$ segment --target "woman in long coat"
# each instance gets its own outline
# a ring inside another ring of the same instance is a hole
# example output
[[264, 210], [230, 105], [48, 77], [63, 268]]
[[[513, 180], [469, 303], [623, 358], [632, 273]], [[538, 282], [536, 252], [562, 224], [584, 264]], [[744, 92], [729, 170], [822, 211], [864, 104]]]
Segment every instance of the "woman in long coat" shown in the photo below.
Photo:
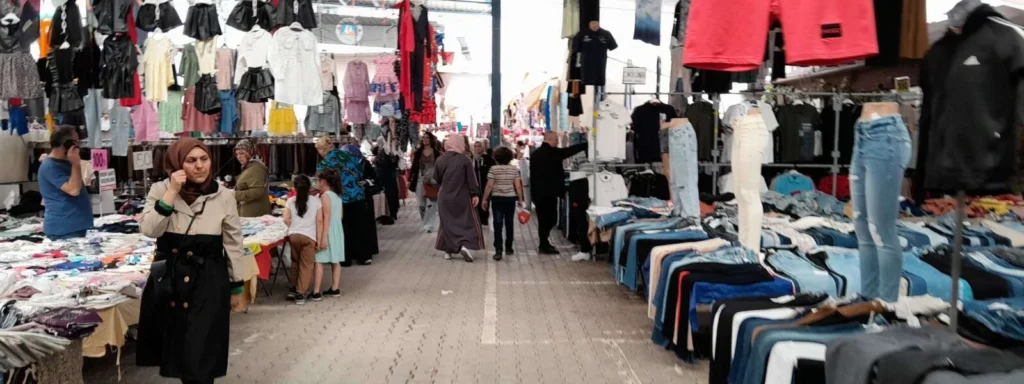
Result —
[[221, 187], [214, 181], [209, 149], [195, 138], [182, 138], [169, 147], [164, 160], [164, 166], [169, 178], [152, 186], [140, 221], [141, 233], [156, 240], [156, 251], [150, 277], [143, 291], [138, 334], [137, 366], [159, 366], [161, 376], [181, 379], [183, 383], [212, 383], [214, 379], [227, 374], [230, 310], [242, 307], [242, 284], [259, 273], [253, 258], [244, 256], [241, 229], [235, 196], [230, 190]]
[[435, 166], [434, 178], [440, 185], [438, 200], [440, 225], [434, 249], [444, 251], [448, 260], [455, 254], [460, 254], [466, 262], [474, 262], [472, 251], [484, 249], [483, 236], [476, 208], [479, 203], [481, 189], [474, 173], [473, 163], [466, 155], [466, 142], [462, 135], [452, 135], [445, 142], [445, 153], [439, 157]]

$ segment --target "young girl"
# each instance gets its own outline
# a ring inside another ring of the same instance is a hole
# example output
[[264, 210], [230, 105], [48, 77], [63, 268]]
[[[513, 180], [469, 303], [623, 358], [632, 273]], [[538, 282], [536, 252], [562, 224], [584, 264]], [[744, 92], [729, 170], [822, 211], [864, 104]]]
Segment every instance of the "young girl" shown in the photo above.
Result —
[[[489, 169], [487, 176], [487, 181], [482, 204], [484, 211], [493, 206], [493, 217], [494, 223], [493, 228], [495, 253], [492, 259], [501, 261], [503, 254], [510, 255], [514, 254], [513, 244], [514, 240], [514, 225], [516, 205], [524, 206], [524, 194], [520, 170], [510, 164], [514, 156], [512, 150], [506, 147], [500, 147], [494, 150], [494, 158], [497, 164]], [[503, 243], [502, 230], [505, 234]]]
[[[317, 219], [317, 252], [315, 256], [316, 263], [314, 274], [314, 291], [310, 299], [314, 301], [322, 301], [322, 296], [335, 297], [340, 295], [341, 263], [345, 261], [345, 242], [342, 224], [342, 201], [338, 194], [341, 190], [340, 174], [337, 170], [328, 168], [320, 172], [318, 185], [321, 192], [320, 199], [322, 208]], [[332, 272], [332, 284], [330, 290], [320, 293], [324, 264], [330, 264]]]
[[311, 280], [315, 267], [315, 254], [317, 250], [317, 243], [323, 224], [319, 219], [321, 215], [321, 202], [319, 198], [310, 198], [311, 181], [306, 175], [297, 175], [293, 181], [296, 193], [297, 194], [286, 201], [283, 217], [285, 223], [288, 227], [289, 242], [291, 247], [292, 263], [292, 281], [296, 281], [296, 286], [288, 293], [288, 299], [293, 301], [298, 305], [304, 304], [310, 292]]

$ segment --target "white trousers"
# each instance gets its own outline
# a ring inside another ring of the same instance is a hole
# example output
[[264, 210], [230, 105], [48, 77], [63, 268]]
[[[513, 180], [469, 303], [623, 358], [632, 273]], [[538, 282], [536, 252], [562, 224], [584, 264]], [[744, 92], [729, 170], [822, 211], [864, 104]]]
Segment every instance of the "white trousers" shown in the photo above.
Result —
[[762, 161], [767, 142], [771, 137], [760, 115], [751, 115], [738, 118], [734, 126], [734, 138], [732, 144], [732, 163], [733, 173], [732, 180], [734, 192], [738, 205], [739, 232], [738, 237], [741, 245], [755, 251], [760, 250], [761, 240], [761, 225], [763, 214], [763, 210], [760, 193]]

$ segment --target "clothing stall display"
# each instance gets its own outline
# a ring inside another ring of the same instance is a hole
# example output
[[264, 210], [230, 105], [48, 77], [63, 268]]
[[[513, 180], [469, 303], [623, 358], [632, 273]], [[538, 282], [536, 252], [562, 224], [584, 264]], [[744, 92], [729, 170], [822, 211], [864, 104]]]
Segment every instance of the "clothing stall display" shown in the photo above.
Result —
[[23, 98], [36, 98], [43, 97], [44, 91], [42, 86], [31, 55], [23, 44], [23, 28], [32, 27], [32, 20], [24, 20], [13, 24], [0, 25], [0, 99]]
[[55, 49], [45, 60], [49, 75], [45, 81], [48, 85], [47, 97], [49, 101], [48, 108], [53, 113], [62, 113], [80, 110], [85, 107], [77, 86], [74, 83], [74, 69], [73, 65], [75, 53], [74, 49]]
[[626, 159], [625, 146], [626, 133], [630, 123], [628, 110], [620, 104], [609, 100], [605, 100], [599, 104], [599, 111], [595, 113], [594, 123], [597, 135], [590, 142], [592, 148], [588, 150], [594, 155], [594, 159], [599, 162], [620, 162]]
[[652, 163], [661, 161], [661, 154], [666, 152], [662, 150], [669, 144], [661, 142], [659, 133], [662, 128], [662, 123], [668, 122], [672, 119], [678, 117], [674, 108], [655, 99], [644, 103], [634, 109], [630, 116], [632, 125], [634, 148], [634, 160], [638, 163]]
[[287, 26], [293, 23], [298, 23], [307, 30], [317, 28], [317, 22], [316, 15], [313, 9], [312, 0], [294, 0], [290, 1], [278, 1], [276, 8], [272, 14], [275, 26]]
[[274, 77], [274, 99], [280, 103], [310, 106], [316, 106], [322, 104], [319, 57], [316, 50], [317, 40], [311, 31], [302, 28], [296, 29], [292, 25], [278, 29], [273, 35], [268, 56], [270, 70]]
[[341, 126], [341, 107], [337, 96], [329, 92], [323, 92], [323, 101], [321, 105], [314, 107], [310, 107], [307, 111], [305, 118], [304, 125], [307, 132], [316, 132], [337, 133]]
[[253, 25], [258, 25], [264, 30], [270, 30], [275, 26], [273, 18], [276, 10], [270, 1], [250, 0], [244, 1], [238, 1], [229, 14], [226, 24], [229, 26], [244, 32], [248, 32], [253, 29]]
[[674, 213], [680, 217], [689, 218], [695, 218], [700, 217], [698, 182], [698, 151], [699, 145], [698, 138], [691, 124], [685, 119], [674, 119], [665, 130], [667, 130], [668, 141], [668, 154], [670, 166], [669, 183], [674, 205]]
[[617, 49], [618, 45], [610, 32], [602, 28], [595, 30], [588, 27], [580, 30], [573, 39], [571, 51], [575, 53], [571, 65], [580, 69], [582, 85], [604, 86], [609, 51]]
[[369, 95], [371, 86], [367, 66], [365, 62], [358, 60], [354, 60], [347, 64], [343, 82], [344, 94], [344, 108], [346, 120], [354, 124], [365, 124], [369, 122], [371, 116], [369, 100]]
[[148, 32], [153, 32], [158, 29], [164, 32], [168, 32], [175, 28], [184, 25], [173, 5], [171, 0], [147, 0], [139, 7], [136, 25], [138, 29]]
[[382, 55], [373, 60], [375, 67], [373, 78], [370, 84], [369, 92], [375, 99], [375, 101], [396, 100], [400, 94], [399, 91], [399, 81], [394, 70], [394, 65], [397, 58], [393, 55]]
[[268, 59], [273, 38], [264, 28], [253, 28], [243, 37], [239, 46], [234, 79], [236, 85], [235, 96], [238, 100], [254, 103], [264, 103], [268, 100], [274, 98], [275, 87], [275, 79], [269, 67]]
[[168, 95], [168, 87], [175, 82], [171, 65], [171, 53], [172, 43], [169, 38], [159, 37], [151, 37], [146, 39], [143, 48], [142, 62], [143, 73], [145, 80], [144, 89], [147, 101], [163, 102], [167, 101]]
[[105, 39], [101, 59], [100, 75], [103, 83], [103, 97], [109, 99], [131, 98], [135, 96], [135, 89], [133, 84], [138, 66], [138, 56], [132, 41], [127, 34], [116, 34]]
[[[183, 31], [184, 35], [200, 41], [207, 40], [222, 34], [221, 28], [216, 5], [209, 2], [201, 2], [211, 0], [202, 0], [190, 6], [187, 13]], [[119, 0], [106, 0], [109, 1], [121, 1]]]

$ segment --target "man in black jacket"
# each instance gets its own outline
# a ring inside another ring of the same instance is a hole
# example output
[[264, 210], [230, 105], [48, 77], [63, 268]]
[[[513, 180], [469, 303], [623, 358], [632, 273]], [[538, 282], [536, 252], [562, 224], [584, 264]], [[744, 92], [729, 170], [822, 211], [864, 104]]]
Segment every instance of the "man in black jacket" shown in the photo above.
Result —
[[558, 254], [557, 250], [551, 245], [548, 238], [551, 231], [557, 223], [557, 198], [565, 194], [565, 171], [562, 163], [566, 159], [580, 152], [587, 150], [587, 143], [581, 143], [565, 148], [558, 148], [558, 135], [554, 132], [547, 132], [544, 136], [544, 141], [540, 147], [533, 151], [530, 157], [530, 176], [531, 194], [538, 223], [538, 236], [540, 240], [539, 253], [544, 254]]

